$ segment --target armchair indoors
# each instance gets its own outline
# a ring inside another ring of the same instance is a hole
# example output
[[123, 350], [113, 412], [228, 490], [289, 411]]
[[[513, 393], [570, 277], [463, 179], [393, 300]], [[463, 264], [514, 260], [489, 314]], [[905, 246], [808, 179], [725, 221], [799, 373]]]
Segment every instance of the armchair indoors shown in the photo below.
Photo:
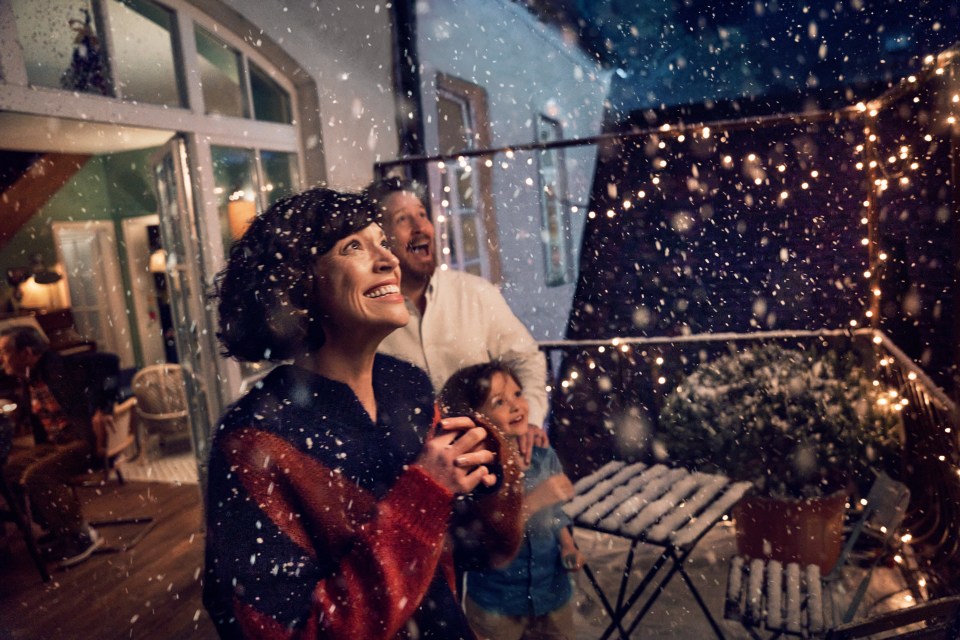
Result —
[[190, 435], [187, 398], [181, 365], [164, 363], [146, 366], [133, 376], [132, 389], [137, 401], [137, 415], [141, 431], [141, 444], [147, 459], [151, 459], [176, 444], [189, 447]]

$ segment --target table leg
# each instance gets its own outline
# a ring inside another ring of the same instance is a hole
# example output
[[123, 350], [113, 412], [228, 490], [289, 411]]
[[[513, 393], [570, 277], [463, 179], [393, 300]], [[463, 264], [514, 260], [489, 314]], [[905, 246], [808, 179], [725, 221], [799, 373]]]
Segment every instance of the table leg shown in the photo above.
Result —
[[703, 612], [719, 640], [725, 640], [725, 637], [719, 625], [709, 610], [695, 586], [693, 582], [681, 564], [678, 571]]
[[619, 629], [622, 640], [628, 640], [628, 636], [622, 626], [622, 616], [619, 607], [615, 610], [613, 608], [595, 577], [589, 565], [585, 563], [583, 567], [585, 573], [588, 579], [597, 593], [604, 608], [610, 616], [612, 621], [605, 631], [602, 637], [603, 639], [607, 638], [614, 627]]
[[[648, 575], [640, 585], [644, 588], [655, 577], [665, 563], [667, 559], [671, 559], [673, 564], [664, 578], [659, 582], [645, 602], [642, 608], [628, 628], [628, 633], [632, 633], [649, 611], [660, 595], [677, 571], [677, 567], [676, 558], [672, 556], [669, 551], [665, 551], [648, 573]], [[639, 586], [634, 592], [626, 605], [629, 610], [639, 599], [642, 594], [642, 591]]]
[[618, 616], [616, 625], [611, 623], [599, 640], [605, 640], [609, 637], [613, 630], [614, 626], [621, 627], [621, 637], [627, 638], [636, 626], [643, 614], [633, 621], [625, 636], [621, 624], [625, 615], [632, 607], [646, 588], [659, 572], [662, 568], [669, 556], [668, 552], [663, 552], [651, 567], [623, 606], [619, 608], [617, 612]]
[[[674, 551], [669, 549], [660, 557], [669, 557], [673, 564], [668, 572], [647, 599], [642, 608], [628, 629], [628, 633], [632, 633], [651, 608], [667, 585], [678, 572], [681, 576], [705, 615], [714, 632], [720, 640], [726, 640], [722, 630], [710, 612], [691, 579], [684, 569], [683, 564], [693, 549], [688, 550], [679, 556], [675, 555]], [[640, 594], [636, 592], [627, 605], [628, 608], [633, 606]]]
[[628, 586], [629, 578], [632, 568], [637, 541], [631, 541], [631, 544], [621, 577], [621, 581], [618, 593], [616, 609], [619, 613], [622, 609], [625, 594]]

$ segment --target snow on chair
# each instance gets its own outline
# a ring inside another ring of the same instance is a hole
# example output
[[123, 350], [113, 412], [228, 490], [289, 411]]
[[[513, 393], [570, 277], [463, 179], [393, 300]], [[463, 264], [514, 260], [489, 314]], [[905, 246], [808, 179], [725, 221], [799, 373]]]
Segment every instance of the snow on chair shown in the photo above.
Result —
[[[775, 639], [785, 634], [806, 637], [821, 637], [832, 629], [853, 620], [867, 590], [875, 567], [888, 551], [900, 544], [898, 532], [911, 496], [906, 486], [881, 473], [875, 480], [867, 497], [863, 512], [851, 531], [835, 565], [828, 575], [822, 576], [818, 565], [813, 564], [803, 567], [796, 563], [785, 563], [770, 559], [753, 559], [737, 556], [731, 560], [726, 593], [725, 618], [739, 621], [753, 637], [758, 638], [757, 629], [766, 629]], [[842, 574], [861, 535], [866, 532], [878, 533], [882, 544], [852, 596], [848, 598], [841, 587]]]

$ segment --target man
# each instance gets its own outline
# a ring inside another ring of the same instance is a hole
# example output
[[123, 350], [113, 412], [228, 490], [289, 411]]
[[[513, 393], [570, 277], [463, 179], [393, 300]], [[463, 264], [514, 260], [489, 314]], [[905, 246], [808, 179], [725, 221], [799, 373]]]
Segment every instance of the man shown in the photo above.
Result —
[[[91, 469], [94, 454], [104, 441], [106, 430], [112, 429], [112, 407], [116, 392], [116, 371], [94, 371], [92, 367], [67, 367], [61, 357], [50, 349], [44, 337], [34, 327], [20, 326], [5, 331], [0, 337], [0, 359], [5, 373], [22, 380], [24, 392], [23, 403], [28, 407], [35, 443], [31, 449], [13, 452], [3, 470], [11, 486], [21, 486], [29, 503], [32, 518], [52, 535], [55, 541], [54, 556], [62, 567], [74, 565], [86, 559], [103, 544], [102, 537], [84, 521], [80, 505], [68, 483], [69, 478]], [[116, 367], [115, 356], [104, 358]]]
[[379, 207], [381, 224], [401, 268], [401, 291], [405, 298], [411, 318], [407, 326], [396, 330], [381, 343], [379, 351], [413, 363], [427, 372], [437, 393], [452, 374], [464, 367], [494, 360], [503, 360], [517, 373], [529, 404], [530, 436], [521, 442], [522, 453], [529, 462], [533, 444], [545, 443], [546, 439], [541, 428], [547, 411], [545, 358], [527, 329], [513, 313], [496, 287], [480, 277], [454, 270], [438, 268], [434, 242], [434, 230], [422, 190], [414, 183], [391, 178], [371, 184], [365, 193]]

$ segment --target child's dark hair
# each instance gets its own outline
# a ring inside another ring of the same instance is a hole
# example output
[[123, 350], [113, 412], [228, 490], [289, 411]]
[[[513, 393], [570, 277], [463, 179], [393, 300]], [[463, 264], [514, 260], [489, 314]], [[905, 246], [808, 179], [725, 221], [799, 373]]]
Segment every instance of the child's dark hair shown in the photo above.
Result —
[[522, 390], [522, 383], [513, 369], [501, 361], [495, 360], [460, 369], [450, 377], [439, 394], [438, 401], [442, 415], [446, 417], [466, 415], [471, 416], [477, 413], [490, 395], [492, 377], [497, 373], [509, 375]]
[[360, 195], [321, 188], [314, 188], [280, 200], [254, 219], [247, 231], [231, 248], [227, 265], [218, 277], [219, 321], [218, 335], [225, 355], [252, 362], [264, 360], [277, 361], [292, 357], [299, 348], [316, 349], [323, 345], [324, 337], [319, 321], [324, 310], [317, 308], [314, 272], [314, 265], [318, 257], [330, 250], [338, 241], [369, 226], [375, 219], [372, 204]]

